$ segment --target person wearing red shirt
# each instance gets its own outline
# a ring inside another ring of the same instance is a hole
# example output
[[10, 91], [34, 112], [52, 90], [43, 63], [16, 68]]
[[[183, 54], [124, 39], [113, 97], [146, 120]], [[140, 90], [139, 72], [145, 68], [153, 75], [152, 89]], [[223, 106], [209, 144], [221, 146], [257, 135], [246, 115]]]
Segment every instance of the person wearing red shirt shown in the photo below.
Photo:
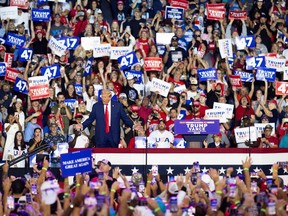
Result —
[[[191, 114], [187, 115], [185, 119], [189, 120], [196, 119], [201, 119], [200, 110], [200, 105], [199, 101], [196, 101], [192, 102], [192, 109]], [[202, 119], [204, 117], [203, 115]]]
[[267, 125], [266, 125], [264, 129], [264, 133], [262, 138], [258, 138], [257, 140], [257, 144], [259, 144], [259, 148], [278, 148], [279, 143], [279, 139], [277, 137], [271, 136], [273, 127], [269, 124]]
[[207, 98], [205, 93], [201, 93], [199, 99], [200, 106], [199, 110], [200, 114], [200, 118], [203, 118], [205, 115], [205, 111], [210, 108], [206, 105], [206, 102]]
[[151, 113], [152, 112], [152, 108], [149, 105], [149, 98], [146, 96], [144, 96], [142, 102], [140, 109], [138, 113], [138, 115], [144, 119], [145, 123], [146, 123], [148, 117]]
[[147, 28], [142, 28], [140, 32], [140, 38], [137, 39], [136, 44], [137, 49], [140, 49], [141, 51], [142, 56], [148, 56], [148, 55], [150, 51], [150, 46], [155, 43], [153, 41], [150, 37], [149, 39], [149, 35], [148, 30]]
[[73, 34], [74, 36], [78, 36], [80, 35], [84, 32], [86, 27], [88, 23], [87, 19], [85, 17], [85, 12], [83, 11], [79, 11], [77, 14], [77, 16], [75, 18], [77, 17], [78, 19], [77, 24], [76, 22], [75, 29]]
[[[251, 121], [251, 122], [255, 122], [255, 113], [252, 107], [250, 105], [249, 107], [248, 98], [245, 96], [241, 98], [240, 103], [238, 106], [236, 104], [236, 110], [235, 115], [236, 125], [240, 125], [241, 119], [243, 116], [247, 116], [250, 117]], [[234, 92], [234, 99], [236, 94]]]
[[182, 135], [180, 134], [175, 134], [174, 131], [174, 123], [176, 119], [177, 121], [178, 112], [177, 114], [177, 109], [172, 108], [170, 111], [170, 121], [169, 119], [166, 123], [166, 130], [167, 130], [173, 134], [174, 136], [174, 138], [182, 138]]

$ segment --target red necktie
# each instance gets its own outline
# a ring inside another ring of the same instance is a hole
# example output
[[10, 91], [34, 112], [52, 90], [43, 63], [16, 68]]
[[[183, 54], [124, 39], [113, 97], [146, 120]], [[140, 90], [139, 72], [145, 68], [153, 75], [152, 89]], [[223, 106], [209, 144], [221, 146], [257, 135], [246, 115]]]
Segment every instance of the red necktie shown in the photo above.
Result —
[[108, 135], [109, 131], [109, 114], [108, 105], [106, 105], [105, 114], [105, 125], [106, 123], [105, 131]]

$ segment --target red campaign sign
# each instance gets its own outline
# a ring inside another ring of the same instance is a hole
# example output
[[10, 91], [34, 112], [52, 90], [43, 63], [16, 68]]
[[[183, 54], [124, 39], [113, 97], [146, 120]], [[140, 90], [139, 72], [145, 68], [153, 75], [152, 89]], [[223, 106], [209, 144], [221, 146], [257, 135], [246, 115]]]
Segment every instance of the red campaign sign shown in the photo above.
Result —
[[156, 57], [147, 57], [145, 58], [144, 59], [144, 70], [149, 71], [162, 71], [162, 58]]
[[233, 19], [237, 20], [238, 18], [238, 20], [245, 19], [246, 21], [247, 17], [247, 11], [240, 11], [233, 10], [229, 11], [229, 19]]
[[27, 9], [28, 9], [29, 5], [29, 2], [26, 0], [10, 0], [10, 6], [17, 6], [18, 8]]
[[48, 98], [49, 96], [49, 84], [43, 84], [45, 85], [33, 86], [29, 87], [29, 95], [31, 99], [32, 100], [36, 100], [44, 98]]
[[206, 3], [208, 4], [206, 4], [207, 8], [225, 8], [225, 4], [223, 3], [216, 3], [212, 4], [214, 3], [210, 4]]
[[12, 67], [13, 57], [14, 59], [14, 54], [10, 53], [5, 53], [4, 60], [5, 63], [6, 61], [7, 65], [5, 66], [9, 67]]
[[19, 71], [13, 68], [7, 67], [6, 69], [5, 80], [12, 82], [15, 82], [17, 77], [18, 77]]
[[170, 4], [170, 6], [180, 8], [186, 9], [184, 10], [188, 9], [189, 5], [188, 1], [186, 0], [172, 0]]
[[287, 95], [288, 93], [288, 82], [280, 82], [276, 81], [275, 85], [276, 91], [276, 95]]
[[207, 14], [207, 19], [212, 20], [219, 20], [224, 19], [226, 11], [226, 9], [225, 8], [209, 7], [207, 9], [208, 16]]
[[238, 88], [242, 88], [242, 83], [240, 75], [230, 75], [229, 78], [230, 82], [232, 86]]

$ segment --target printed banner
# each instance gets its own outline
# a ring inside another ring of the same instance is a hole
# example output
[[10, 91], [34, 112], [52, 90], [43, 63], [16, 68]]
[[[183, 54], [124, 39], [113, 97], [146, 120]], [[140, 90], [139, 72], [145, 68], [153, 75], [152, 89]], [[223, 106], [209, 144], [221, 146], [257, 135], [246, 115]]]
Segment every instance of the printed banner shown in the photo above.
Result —
[[246, 143], [244, 142], [249, 141], [249, 130], [250, 132], [250, 139], [252, 142], [257, 140], [256, 133], [256, 129], [253, 125], [252, 127], [235, 128], [235, 133], [236, 143]]
[[173, 7], [180, 8], [184, 8], [182, 9], [187, 10], [189, 7], [189, 2], [186, 0], [171, 0], [170, 5]]
[[84, 49], [85, 50], [92, 50], [100, 44], [100, 37], [81, 37], [81, 45]]
[[210, 3], [212, 4], [208, 3], [206, 5], [207, 9], [208, 7], [213, 8], [225, 8], [225, 3]]
[[11, 46], [15, 45], [18, 48], [23, 47], [25, 44], [26, 40], [25, 36], [21, 36], [13, 33], [8, 32], [5, 42], [6, 45]]
[[242, 50], [246, 48], [246, 47], [249, 48], [255, 48], [256, 46], [256, 42], [254, 36], [255, 35], [246, 35], [248, 36], [243, 36], [237, 37], [236, 36], [235, 41], [237, 48], [237, 50]]
[[254, 57], [250, 56], [246, 56], [246, 69], [249, 70], [253, 70], [259, 67], [265, 67], [265, 57], [263, 56]]
[[20, 48], [18, 52], [19, 58], [18, 60], [21, 62], [27, 62], [29, 59], [30, 61], [33, 55], [33, 49], [27, 48]]
[[226, 111], [225, 110], [215, 109], [216, 110], [212, 109], [208, 109], [206, 110], [205, 111], [205, 119], [209, 119], [218, 120], [221, 122], [219, 123], [226, 123], [227, 121], [226, 115]]
[[178, 93], [179, 94], [183, 93], [182, 92], [187, 90], [186, 85], [180, 85], [174, 88], [174, 92]]
[[243, 11], [234, 10], [230, 10], [229, 13], [229, 19], [242, 20], [246, 20], [247, 18], [247, 11], [241, 10]]
[[28, 82], [25, 80], [21, 78], [17, 77], [15, 81], [14, 87], [14, 91], [22, 93], [28, 95]]
[[136, 85], [137, 84], [138, 84], [142, 83], [142, 79], [143, 73], [141, 71], [129, 70], [128, 71], [124, 71], [124, 74], [126, 78], [128, 75], [132, 75], [134, 77]]
[[225, 58], [228, 57], [233, 58], [232, 42], [231, 39], [222, 39], [218, 40], [219, 49], [221, 57], [221, 58]]
[[13, 60], [14, 58], [14, 54], [10, 53], [5, 53], [4, 59], [4, 63], [5, 62], [7, 67], [12, 67]]
[[67, 50], [67, 47], [60, 42], [58, 41], [53, 37], [51, 37], [49, 41], [48, 46], [52, 51], [54, 54], [60, 57], [64, 55], [65, 55], [65, 51]]
[[287, 95], [288, 93], [288, 82], [281, 82], [277, 81], [275, 82], [276, 86], [275, 85], [276, 93], [275, 91], [276, 95]]
[[5, 81], [6, 80], [14, 83], [15, 82], [17, 77], [18, 77], [19, 71], [16, 69], [8, 67], [6, 67]]
[[75, 50], [77, 46], [78, 47], [79, 46], [80, 38], [78, 37], [62, 37], [58, 39], [57, 40], [65, 46], [67, 47], [67, 49], [71, 50]]
[[269, 82], [275, 82], [276, 74], [276, 69], [270, 68], [266, 68], [267, 67], [263, 68], [258, 68], [257, 71], [256, 76], [256, 80], [260, 80], [262, 81], [267, 80]]
[[29, 92], [31, 100], [36, 100], [44, 98], [48, 98], [49, 96], [49, 81], [47, 77], [45, 76], [34, 76], [36, 77], [32, 77], [28, 78]]
[[198, 69], [198, 73], [199, 81], [217, 80], [218, 79], [217, 75], [216, 68], [210, 68], [206, 69]]
[[219, 120], [175, 120], [174, 127], [174, 132], [177, 134], [218, 134], [220, 130]]
[[5, 76], [6, 72], [6, 64], [4, 62], [0, 62], [0, 76]]
[[110, 55], [110, 59], [112, 60], [116, 60], [120, 57], [125, 55], [130, 52], [132, 52], [132, 51], [131, 47], [127, 46], [123, 46], [125, 47], [111, 47], [110, 51], [111, 51]]
[[93, 58], [94, 57], [89, 58], [86, 62], [83, 74], [83, 77], [85, 77], [91, 74], [92, 70], [92, 66]]
[[25, 0], [10, 0], [10, 6], [17, 6], [19, 8], [24, 9], [28, 9], [29, 5], [29, 1]]
[[272, 132], [271, 136], [272, 135], [276, 134], [275, 133], [275, 123], [255, 123], [254, 125], [256, 129], [256, 134], [257, 138], [262, 137], [263, 132], [264, 134], [264, 129], [266, 125], [271, 125], [273, 127]]
[[74, 85], [76, 94], [80, 96], [82, 96], [83, 87], [82, 84], [76, 83]]
[[110, 44], [98, 44], [97, 47], [94, 47], [93, 52], [93, 57], [96, 58], [107, 56], [110, 56], [110, 52], [111, 46]]
[[207, 9], [207, 19], [210, 20], [219, 20], [224, 19], [226, 11], [226, 9], [224, 8], [220, 8], [212, 7], [208, 6]]
[[[57, 148], [54, 152], [53, 156], [54, 158], [59, 157], [60, 157], [61, 153], [62, 154], [68, 153], [69, 145], [69, 144], [65, 142], [66, 143], [57, 143]], [[60, 166], [59, 167], [60, 169]]]
[[133, 50], [133, 52], [128, 53], [125, 55], [118, 58], [118, 63], [119, 63], [121, 67], [120, 68], [121, 70], [125, 70], [129, 68], [134, 65], [134, 64], [139, 63], [139, 62], [136, 56], [136, 54]]
[[42, 21], [49, 22], [50, 20], [50, 15], [51, 17], [50, 10], [48, 9], [40, 9], [32, 8], [32, 21]]
[[70, 107], [71, 111], [74, 112], [74, 105], [76, 101], [76, 99], [65, 99], [64, 102], [67, 107]]
[[91, 172], [92, 168], [92, 150], [90, 149], [86, 149], [88, 150], [83, 150], [69, 153], [63, 154], [60, 155], [60, 159], [62, 175], [63, 177], [74, 176], [79, 173], [84, 173]]
[[244, 82], [252, 82], [252, 81], [254, 77], [253, 73], [248, 72], [244, 71], [242, 71], [234, 70], [234, 75], [239, 75], [241, 77], [241, 81]]
[[0, 7], [0, 16], [2, 20], [5, 20], [9, 18], [10, 20], [12, 19], [17, 20], [18, 18], [18, 10], [17, 6], [11, 6], [7, 7]]
[[229, 75], [229, 79], [232, 86], [238, 88], [242, 88], [242, 84], [241, 77], [238, 75]]
[[145, 58], [144, 59], [144, 70], [149, 71], [162, 71], [162, 58], [156, 57], [147, 57]]
[[166, 82], [162, 80], [155, 78], [153, 78], [151, 82], [152, 82], [152, 85], [150, 91], [155, 92], [157, 92], [158, 91], [160, 95], [165, 96], [163, 97], [167, 97], [168, 94], [171, 86], [171, 83]]
[[187, 145], [186, 141], [182, 138], [175, 138], [173, 144], [174, 147], [179, 148], [186, 148], [187, 146]]
[[184, 18], [184, 10], [183, 8], [179, 8], [168, 6], [166, 6], [165, 9], [165, 19], [172, 19], [174, 18], [176, 20], [183, 20]]
[[213, 109], [216, 110], [225, 110], [226, 114], [225, 114], [227, 119], [232, 119], [233, 117], [233, 115], [234, 105], [221, 103], [215, 102], [213, 104]]
[[170, 45], [171, 43], [171, 41], [172, 37], [176, 34], [172, 33], [156, 33], [156, 44], [161, 45]]
[[277, 72], [283, 71], [283, 69], [286, 65], [286, 61], [288, 60], [284, 59], [279, 59], [271, 57], [267, 57], [265, 58], [266, 62], [265, 60], [266, 65], [265, 66], [269, 68], [273, 68], [276, 69]]
[[57, 64], [53, 64], [53, 65], [45, 67], [42, 67], [40, 70], [42, 75], [47, 77], [49, 80], [59, 78], [57, 77], [61, 77], [60, 66]]

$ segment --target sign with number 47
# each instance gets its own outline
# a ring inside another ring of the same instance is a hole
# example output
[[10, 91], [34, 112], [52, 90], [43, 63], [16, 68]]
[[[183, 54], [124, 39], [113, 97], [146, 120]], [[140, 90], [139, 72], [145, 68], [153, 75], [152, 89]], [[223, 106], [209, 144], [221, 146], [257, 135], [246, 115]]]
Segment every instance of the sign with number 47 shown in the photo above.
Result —
[[131, 66], [139, 62], [136, 56], [136, 53], [134, 52], [130, 52], [125, 55], [118, 58], [118, 62], [121, 66], [121, 68], [119, 69], [124, 70], [130, 68]]
[[275, 85], [276, 91], [276, 95], [287, 95], [288, 93], [288, 82], [276, 82], [276, 87]]

